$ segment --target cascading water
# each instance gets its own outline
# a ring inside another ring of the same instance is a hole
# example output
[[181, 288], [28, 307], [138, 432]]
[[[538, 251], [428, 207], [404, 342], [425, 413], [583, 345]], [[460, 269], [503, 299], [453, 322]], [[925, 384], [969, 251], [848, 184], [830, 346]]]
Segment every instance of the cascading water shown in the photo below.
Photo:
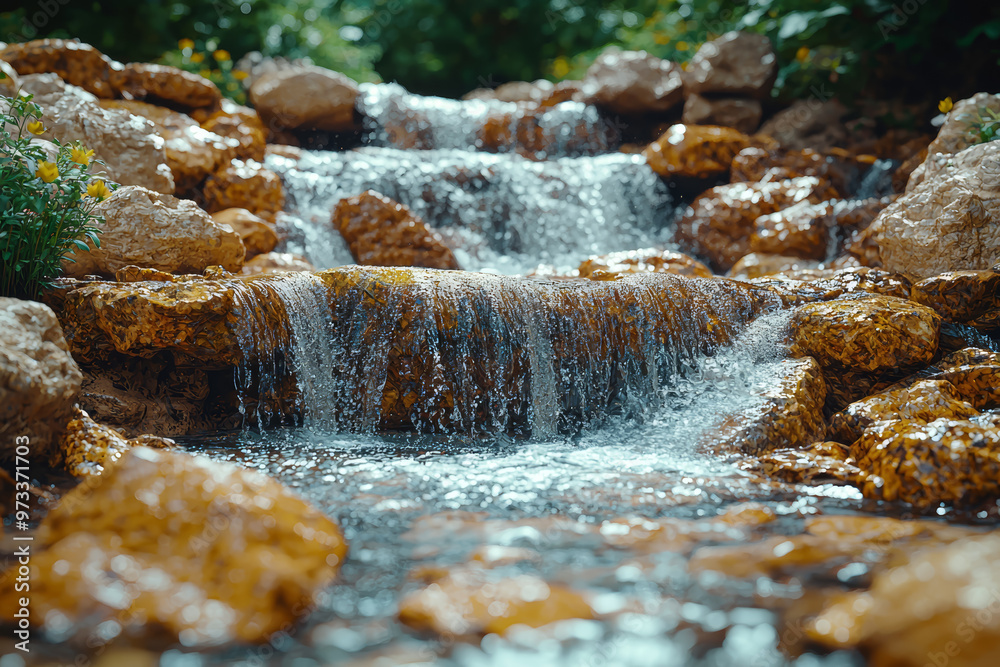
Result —
[[412, 151], [384, 148], [371, 148], [345, 152], [306, 152], [300, 161], [270, 155], [266, 165], [281, 175], [287, 196], [284, 226], [302, 230], [289, 241], [288, 251], [306, 254], [319, 268], [352, 263], [348, 250], [329, 222], [331, 211], [340, 199], [373, 189], [405, 205], [444, 235], [465, 270], [486, 270], [509, 274], [526, 274], [543, 264], [570, 271], [591, 255], [667, 244], [673, 203], [665, 185], [640, 156], [619, 153], [536, 162], [515, 156], [457, 150]]

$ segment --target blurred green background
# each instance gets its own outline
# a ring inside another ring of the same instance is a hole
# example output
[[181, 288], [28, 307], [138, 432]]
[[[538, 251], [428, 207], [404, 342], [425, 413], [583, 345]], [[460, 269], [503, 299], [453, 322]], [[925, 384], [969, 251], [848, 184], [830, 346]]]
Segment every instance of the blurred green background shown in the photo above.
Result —
[[817, 90], [835, 93], [847, 102], [859, 95], [920, 100], [965, 96], [978, 90], [996, 91], [1000, 49], [1000, 2], [951, 3], [940, 0], [839, 0], [762, 0], [740, 3], [699, 0], [272, 0], [39, 0], [30, 7], [0, 14], [0, 39], [15, 41], [48, 36], [82, 38], [118, 60], [166, 62], [211, 75], [233, 96], [241, 88], [231, 75], [232, 61], [249, 52], [305, 58], [363, 81], [397, 81], [415, 93], [458, 96], [474, 88], [516, 80], [578, 78], [603, 47], [614, 44], [682, 62], [690, 58], [702, 42], [736, 28], [768, 34], [778, 51], [780, 70], [774, 95], [784, 100], [811, 95]]

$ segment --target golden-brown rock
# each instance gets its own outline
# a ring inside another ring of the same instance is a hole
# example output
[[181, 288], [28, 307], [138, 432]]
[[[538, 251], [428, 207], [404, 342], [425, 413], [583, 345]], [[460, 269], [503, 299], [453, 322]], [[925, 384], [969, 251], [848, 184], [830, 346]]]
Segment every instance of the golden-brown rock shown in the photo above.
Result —
[[780, 274], [796, 273], [796, 279], [805, 272], [817, 270], [823, 264], [814, 260], [806, 260], [799, 257], [751, 252], [739, 259], [726, 274], [731, 278], [743, 280], [748, 280]]
[[[124, 634], [139, 637], [166, 632], [171, 641], [193, 646], [265, 641], [309, 611], [315, 594], [333, 580], [346, 554], [346, 545], [336, 524], [278, 483], [258, 473], [182, 453], [136, 447], [99, 477], [68, 492], [42, 523], [32, 558], [32, 623], [59, 622], [63, 632], [67, 621], [76, 628], [106, 621], [118, 621]], [[0, 594], [5, 615], [16, 609], [13, 587]]]
[[256, 214], [272, 214], [281, 210], [284, 203], [284, 193], [280, 179], [274, 172], [263, 167], [261, 163], [251, 160], [246, 161], [232, 160], [206, 179], [202, 193], [205, 209], [213, 213], [229, 208], [244, 208]]
[[754, 231], [750, 238], [750, 250], [755, 253], [797, 257], [819, 261], [827, 257], [829, 242], [829, 232], [823, 218], [833, 211], [832, 201], [813, 204], [809, 202], [802, 202], [777, 212], [759, 217], [754, 224]]
[[740, 462], [739, 467], [759, 474], [769, 479], [774, 479], [793, 484], [810, 484], [838, 482], [855, 484], [864, 477], [862, 471], [848, 459], [847, 446], [832, 442], [817, 442], [804, 449], [780, 449], [769, 452], [759, 457], [750, 458]]
[[245, 263], [242, 271], [242, 275], [251, 275], [288, 272], [309, 272], [317, 270], [306, 258], [289, 253], [267, 252], [256, 256]]
[[797, 304], [837, 299], [843, 296], [866, 293], [876, 294], [904, 299], [909, 299], [911, 290], [911, 282], [904, 277], [879, 269], [861, 267], [835, 270], [831, 275], [799, 280], [794, 279], [782, 280], [782, 276], [754, 280], [755, 284], [768, 286], [781, 296], [786, 303]]
[[296, 66], [266, 74], [254, 80], [249, 92], [249, 98], [266, 125], [276, 130], [300, 129], [309, 130], [345, 131], [355, 129], [355, 101], [359, 93], [358, 84], [344, 75], [321, 67], [307, 66]]
[[712, 269], [723, 272], [732, 267], [736, 261], [750, 252], [750, 239], [756, 219], [803, 201], [816, 203], [836, 196], [829, 185], [814, 177], [803, 177], [768, 183], [737, 183], [714, 187], [699, 196], [683, 212], [676, 226], [676, 239], [683, 249], [690, 250], [696, 256], [705, 258]]
[[932, 421], [939, 418], [962, 419], [978, 415], [978, 410], [963, 400], [956, 387], [947, 381], [939, 380], [924, 380], [904, 388], [885, 391], [851, 404], [844, 410], [831, 417], [827, 437], [838, 442], [850, 444], [862, 436], [864, 430], [878, 421], [904, 420], [915, 423]]
[[49, 453], [71, 418], [73, 406], [80, 390], [82, 375], [70, 352], [56, 316], [48, 306], [37, 302], [0, 297], [0, 444], [0, 459], [13, 458], [17, 446], [26, 446], [32, 454]]
[[747, 182], [772, 181], [805, 176], [813, 176], [829, 182], [840, 197], [847, 197], [852, 193], [862, 172], [876, 160], [874, 156], [855, 156], [842, 149], [830, 149], [822, 152], [810, 149], [798, 150], [767, 150], [757, 147], [751, 147], [741, 151], [732, 161], [731, 182]]
[[491, 634], [503, 634], [512, 627], [518, 625], [537, 627], [567, 619], [589, 619], [594, 617], [593, 609], [580, 594], [562, 585], [548, 583], [536, 576], [522, 575], [503, 578], [490, 577], [484, 568], [467, 567], [455, 569], [423, 588], [405, 597], [400, 603], [399, 618], [406, 625], [414, 629], [452, 636], [471, 636]]
[[662, 177], [688, 177], [703, 178], [728, 172], [736, 155], [753, 144], [753, 140], [748, 136], [734, 129], [726, 127], [675, 124], [642, 152], [651, 168]]
[[777, 73], [777, 60], [769, 39], [762, 35], [732, 30], [715, 39], [705, 42], [698, 50], [685, 69], [683, 75], [685, 90], [692, 93], [716, 93], [732, 95], [745, 95], [763, 98], [769, 94]]
[[625, 274], [651, 272], [661, 272], [706, 278], [712, 278], [713, 274], [704, 264], [682, 253], [652, 249], [642, 250], [626, 251], [593, 257], [584, 261], [577, 270], [581, 278], [592, 278], [596, 273], [601, 272], [601, 279]]
[[95, 422], [86, 412], [76, 407], [74, 418], [68, 423], [66, 431], [60, 439], [60, 448], [53, 462], [64, 467], [68, 472], [76, 477], [100, 475], [133, 447], [142, 446], [157, 448], [170, 448], [175, 444], [172, 440], [151, 435], [144, 435], [130, 440], [110, 427]]
[[236, 157], [243, 160], [255, 160], [262, 163], [265, 158], [267, 133], [264, 124], [254, 110], [248, 107], [237, 105], [227, 99], [222, 102], [222, 108], [200, 122], [202, 128], [219, 136], [238, 141], [239, 145], [236, 151]]
[[587, 102], [616, 113], [629, 114], [653, 113], [666, 111], [683, 101], [683, 83], [680, 69], [675, 63], [655, 57], [644, 51], [623, 51], [613, 48], [601, 54], [588, 69], [581, 88], [581, 94]]
[[73, 262], [64, 262], [63, 270], [66, 275], [76, 277], [94, 274], [113, 276], [117, 270], [129, 265], [136, 265], [174, 273], [200, 273], [209, 265], [219, 265], [230, 271], [238, 271], [243, 265], [245, 251], [239, 235], [231, 229], [218, 224], [193, 202], [153, 192], [142, 187], [128, 186], [119, 189], [95, 207], [95, 214], [103, 217], [105, 221], [101, 228], [101, 243], [99, 248], [74, 252]]
[[119, 95], [127, 99], [148, 99], [154, 102], [165, 102], [176, 106], [192, 109], [201, 107], [216, 108], [221, 103], [222, 95], [216, 85], [208, 79], [175, 67], [144, 63], [130, 63], [112, 70], [109, 82]]
[[212, 214], [213, 219], [218, 223], [231, 227], [240, 237], [246, 249], [246, 259], [249, 260], [258, 255], [271, 252], [278, 243], [278, 237], [273, 227], [258, 216], [243, 208], [227, 208]]
[[964, 323], [984, 319], [991, 321], [995, 320], [1000, 309], [1000, 270], [989, 269], [980, 271], [961, 271], [945, 273], [925, 279], [914, 284], [911, 293], [911, 299], [932, 308], [945, 319], [954, 322]]
[[762, 113], [762, 107], [759, 100], [743, 98], [707, 98], [697, 94], [692, 94], [687, 97], [683, 110], [682, 123], [689, 125], [712, 125], [730, 127], [746, 134], [754, 132], [760, 124]]
[[54, 73], [69, 84], [78, 86], [99, 97], [108, 98], [113, 97], [114, 91], [109, 82], [113, 67], [119, 66], [92, 46], [76, 40], [48, 39], [42, 39], [19, 43], [7, 44], [0, 52], [0, 60], [6, 61], [21, 75], [44, 73]]
[[345, 239], [356, 262], [363, 265], [388, 266], [408, 266], [443, 269], [459, 269], [458, 263], [452, 252], [435, 232], [406, 207], [372, 190], [368, 190], [363, 194], [341, 200], [334, 209], [332, 223]]

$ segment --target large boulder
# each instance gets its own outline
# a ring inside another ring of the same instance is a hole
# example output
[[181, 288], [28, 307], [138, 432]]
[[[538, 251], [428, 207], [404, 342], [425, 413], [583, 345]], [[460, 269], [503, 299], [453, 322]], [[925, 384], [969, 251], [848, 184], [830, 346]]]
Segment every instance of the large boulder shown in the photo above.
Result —
[[26, 445], [32, 454], [50, 452], [72, 417], [72, 410], [81, 386], [82, 374], [70, 352], [56, 316], [49, 307], [40, 303], [0, 297], [0, 444], [0, 459], [13, 458], [17, 446]]
[[345, 239], [356, 262], [363, 265], [388, 266], [407, 266], [444, 269], [459, 269], [458, 263], [452, 252], [433, 229], [406, 207], [370, 189], [363, 194], [341, 200], [334, 209], [332, 223]]
[[357, 83], [340, 73], [314, 66], [295, 66], [265, 74], [255, 81], [250, 89], [249, 96], [251, 102], [266, 124], [274, 130], [300, 129], [308, 130], [347, 131], [355, 129], [355, 102], [359, 92]]
[[222, 94], [213, 82], [201, 76], [170, 66], [142, 63], [130, 63], [111, 71], [110, 83], [119, 95], [129, 99], [145, 99], [155, 102], [167, 103], [178, 107], [191, 109], [203, 107], [215, 108], [221, 104]]
[[612, 49], [601, 54], [588, 69], [582, 85], [582, 96], [587, 102], [616, 113], [635, 114], [665, 112], [681, 102], [683, 98], [683, 85], [680, 68], [674, 63], [655, 57], [644, 51], [624, 51]]
[[[190, 647], [237, 642], [265, 642], [309, 611], [316, 593], [333, 581], [346, 555], [346, 544], [336, 524], [274, 480], [237, 466], [187, 454], [136, 447], [103, 474], [67, 493], [41, 524], [31, 559], [31, 622], [41, 626], [82, 632], [103, 622], [114, 623], [125, 635], [135, 637], [162, 636]], [[9, 586], [0, 595], [5, 620], [12, 623], [18, 594]]]
[[745, 95], [763, 98], [769, 94], [777, 74], [777, 60], [769, 39], [765, 36], [751, 33], [732, 31], [702, 45], [686, 67], [683, 78], [686, 91], [699, 94], [714, 93], [733, 95]]
[[952, 156], [944, 165], [918, 183], [882, 212], [872, 225], [880, 250], [881, 260], [885, 268], [921, 279], [951, 271], [987, 269], [1000, 261], [1000, 141], [973, 145]]
[[73, 261], [64, 260], [63, 269], [67, 276], [78, 277], [92, 274], [112, 276], [119, 270], [129, 265], [137, 265], [174, 273], [200, 273], [208, 266], [217, 265], [231, 271], [238, 271], [243, 265], [245, 250], [238, 234], [230, 228], [219, 224], [193, 202], [134, 186], [128, 186], [119, 189], [95, 207], [94, 214], [103, 217], [105, 222], [100, 228], [100, 247], [93, 247], [86, 251], [77, 250], [72, 257]]
[[141, 186], [165, 194], [174, 193], [174, 183], [168, 162], [163, 139], [158, 136], [157, 128], [150, 122], [125, 110], [102, 108], [94, 96], [80, 88], [66, 84], [53, 74], [36, 74], [21, 77], [23, 91], [33, 94], [43, 113], [42, 121], [46, 129], [43, 137], [68, 143], [79, 140], [95, 152], [95, 157], [105, 162], [105, 171], [110, 179], [121, 184]]
[[911, 291], [911, 299], [932, 308], [947, 321], [991, 327], [1000, 319], [1000, 266], [982, 271], [960, 271], [944, 273], [927, 278], [914, 284]]
[[109, 98], [114, 96], [114, 88], [110, 82], [113, 69], [120, 66], [93, 47], [78, 40], [41, 39], [22, 43], [10, 43], [0, 50], [0, 60], [8, 62], [21, 75], [48, 73], [53, 73], [69, 84], [80, 87], [101, 98]]
[[906, 191], [912, 190], [949, 163], [950, 157], [969, 147], [982, 142], [982, 138], [974, 124], [982, 116], [991, 113], [1000, 113], [1000, 94], [991, 94], [980, 92], [969, 98], [957, 102], [947, 115], [936, 137], [927, 147], [924, 160], [912, 172], [906, 184]]

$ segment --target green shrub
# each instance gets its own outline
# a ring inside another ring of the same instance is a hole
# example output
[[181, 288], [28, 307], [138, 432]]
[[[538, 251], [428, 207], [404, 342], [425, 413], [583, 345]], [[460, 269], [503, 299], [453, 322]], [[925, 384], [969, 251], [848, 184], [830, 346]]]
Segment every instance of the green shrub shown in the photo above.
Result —
[[96, 203], [111, 194], [107, 184], [90, 173], [92, 165], [100, 163], [92, 159], [93, 153], [78, 142], [70, 145], [56, 143], [58, 154], [53, 162], [41, 146], [31, 141], [31, 135], [43, 133], [40, 109], [26, 96], [12, 99], [0, 97], [3, 108], [0, 118], [3, 127], [0, 139], [0, 295], [32, 299], [60, 273], [62, 258], [72, 259], [74, 250], [89, 250], [88, 241], [99, 248], [98, 225], [104, 220], [92, 214]]

